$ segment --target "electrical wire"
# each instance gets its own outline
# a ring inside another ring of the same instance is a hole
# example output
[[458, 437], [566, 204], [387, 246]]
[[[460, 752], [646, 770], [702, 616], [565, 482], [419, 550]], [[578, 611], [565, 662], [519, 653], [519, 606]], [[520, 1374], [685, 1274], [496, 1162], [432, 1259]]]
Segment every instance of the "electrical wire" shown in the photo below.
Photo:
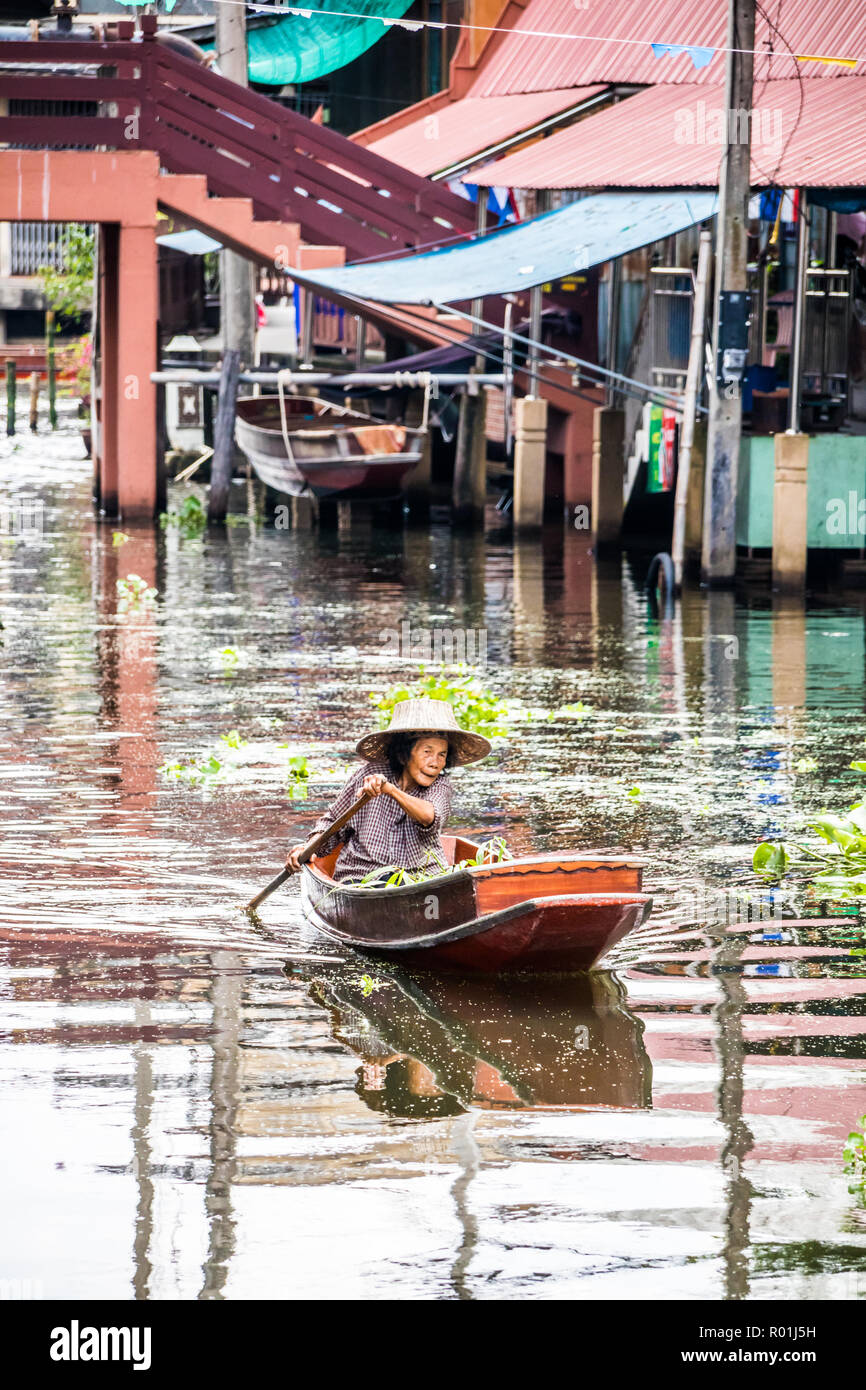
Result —
[[[662, 47], [674, 47], [682, 49], [699, 48], [711, 49], [713, 54], [732, 53], [765, 56], [766, 49], [749, 49], [691, 42], [598, 35], [575, 34], [559, 31], [521, 29], [516, 27], [467, 24], [463, 22], [409, 19], [300, 5], [267, 4], [259, 0], [249, 0], [247, 8], [257, 12], [306, 18], [316, 15], [380, 22], [386, 27], [401, 27], [412, 32], [428, 29], [444, 30], [451, 29], [526, 37], [590, 43], [604, 43], [645, 47], [652, 44]], [[809, 54], [794, 54], [794, 61], [813, 61], [848, 64], [866, 63], [866, 56]], [[242, 0], [212, 0], [218, 4], [239, 4]]]

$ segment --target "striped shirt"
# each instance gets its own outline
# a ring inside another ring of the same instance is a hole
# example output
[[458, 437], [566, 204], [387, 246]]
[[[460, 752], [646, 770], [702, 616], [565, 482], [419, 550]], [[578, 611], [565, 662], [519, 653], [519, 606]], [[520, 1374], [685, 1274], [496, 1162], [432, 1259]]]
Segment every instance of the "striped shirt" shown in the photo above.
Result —
[[[330, 837], [317, 853], [321, 856], [328, 854], [342, 841], [345, 845], [337, 861], [334, 877], [339, 881], [361, 878], [374, 869], [389, 865], [406, 868], [417, 868], [425, 864], [431, 851], [443, 854], [440, 831], [450, 812], [452, 792], [449, 776], [440, 774], [429, 787], [413, 787], [410, 794], [432, 804], [435, 813], [432, 823], [426, 828], [413, 819], [389, 794], [384, 792], [367, 802], [344, 828]], [[366, 763], [353, 774], [329, 808], [318, 820], [312, 834], [319, 833], [348, 809], [361, 796], [364, 777], [380, 772], [391, 784], [399, 785], [401, 774], [395, 774], [386, 760]]]

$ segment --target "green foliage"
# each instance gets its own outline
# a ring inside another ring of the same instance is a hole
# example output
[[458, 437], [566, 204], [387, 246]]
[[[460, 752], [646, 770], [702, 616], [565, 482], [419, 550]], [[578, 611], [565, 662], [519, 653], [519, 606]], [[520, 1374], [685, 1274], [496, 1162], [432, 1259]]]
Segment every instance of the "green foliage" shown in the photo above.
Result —
[[232, 678], [236, 673], [240, 660], [240, 655], [236, 650], [230, 647], [226, 647], [219, 652], [219, 656], [222, 668], [222, 674], [227, 678]]
[[126, 578], [119, 579], [115, 582], [118, 596], [117, 612], [121, 613], [131, 611], [140, 611], [157, 597], [157, 589], [148, 586], [146, 580], [135, 574], [129, 574]]
[[794, 770], [799, 773], [804, 773], [818, 770], [818, 762], [812, 757], [808, 756], [798, 760], [794, 765]]
[[548, 721], [561, 720], [581, 720], [593, 711], [593, 707], [585, 704], [581, 701], [574, 703], [566, 704], [554, 710], [548, 712], [547, 717]]
[[376, 979], [365, 973], [360, 978], [361, 990], [362, 994], [365, 998], [370, 996], [374, 992], [385, 987], [386, 982]]
[[399, 887], [430, 882], [435, 879], [447, 877], [468, 868], [509, 861], [513, 858], [502, 837], [495, 837], [481, 844], [475, 857], [457, 862], [450, 866], [438, 851], [432, 849], [428, 851], [422, 865], [412, 870], [391, 864], [374, 869], [358, 881], [344, 880], [342, 885], [379, 890], [384, 888]]
[[93, 283], [95, 238], [82, 224], [70, 224], [61, 270], [48, 265], [40, 267], [37, 272], [48, 308], [53, 309], [56, 314], [68, 317], [77, 316], [90, 307]]
[[171, 510], [160, 515], [160, 525], [164, 530], [169, 526], [176, 527], [184, 539], [194, 539], [200, 536], [207, 526], [207, 513], [199, 497], [194, 494], [190, 494], [185, 498], [180, 510]]
[[226, 744], [228, 748], [237, 749], [247, 746], [247, 741], [242, 738], [237, 729], [233, 729], [229, 733], [220, 736], [221, 741]]
[[288, 793], [291, 799], [307, 799], [308, 793], [307, 783], [311, 775], [312, 771], [307, 758], [302, 755], [294, 755], [289, 758], [288, 765], [289, 782]]
[[779, 879], [785, 872], [789, 862], [789, 855], [784, 842], [773, 842], [765, 841], [756, 847], [753, 857], [753, 868], [756, 873], [768, 880]]
[[858, 1122], [860, 1128], [850, 1132], [846, 1141], [843, 1152], [844, 1171], [853, 1176], [854, 1182], [849, 1185], [849, 1191], [866, 1196], [866, 1115], [862, 1115]]
[[161, 775], [195, 785], [202, 786], [216, 777], [223, 771], [223, 765], [215, 755], [211, 755], [201, 760], [190, 759], [185, 762], [167, 763], [160, 767], [159, 771]]
[[436, 674], [427, 671], [423, 664], [419, 665], [417, 679], [393, 686], [383, 692], [370, 692], [369, 698], [379, 712], [380, 729], [387, 728], [394, 705], [403, 700], [422, 697], [441, 700], [452, 705], [457, 722], [465, 729], [491, 739], [508, 736], [515, 724], [539, 721], [580, 721], [592, 712], [593, 707], [578, 701], [552, 709], [524, 706], [513, 700], [507, 700], [485, 686], [479, 676], [471, 672], [464, 662], [457, 666], [455, 674], [449, 674], [444, 662]]
[[443, 700], [452, 705], [458, 723], [464, 728], [490, 738], [507, 734], [508, 708], [501, 699], [483, 687], [479, 678], [468, 672], [450, 680], [443, 664], [438, 675], [425, 673], [425, 668], [421, 665], [419, 678], [404, 686], [393, 686], [383, 693], [371, 692], [369, 698], [380, 712], [380, 728], [387, 728], [394, 705], [402, 700], [421, 697]]
[[121, 531], [113, 531], [112, 536], [112, 542], [113, 548], [118, 548], [128, 542], [130, 538], [129, 534]]
[[[866, 908], [866, 801], [852, 805], [844, 816], [824, 811], [808, 824], [816, 838], [805, 843], [765, 841], [755, 848], [752, 864], [754, 871], [766, 881], [777, 882], [789, 874], [797, 876], [804, 889], [807, 902], [833, 904], [836, 910], [863, 913]], [[866, 939], [862, 931], [852, 939], [858, 944], [849, 947], [851, 956], [866, 956]], [[854, 771], [866, 770], [866, 764], [855, 761], [850, 765]]]

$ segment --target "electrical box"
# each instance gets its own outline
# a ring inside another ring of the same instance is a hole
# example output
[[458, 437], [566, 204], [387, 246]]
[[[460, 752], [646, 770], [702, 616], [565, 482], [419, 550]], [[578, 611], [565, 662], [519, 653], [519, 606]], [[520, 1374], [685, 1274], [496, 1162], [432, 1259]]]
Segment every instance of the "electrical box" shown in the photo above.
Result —
[[719, 298], [719, 328], [716, 376], [719, 389], [723, 389], [729, 383], [742, 381], [747, 365], [749, 317], [751, 305], [748, 291], [721, 291]]

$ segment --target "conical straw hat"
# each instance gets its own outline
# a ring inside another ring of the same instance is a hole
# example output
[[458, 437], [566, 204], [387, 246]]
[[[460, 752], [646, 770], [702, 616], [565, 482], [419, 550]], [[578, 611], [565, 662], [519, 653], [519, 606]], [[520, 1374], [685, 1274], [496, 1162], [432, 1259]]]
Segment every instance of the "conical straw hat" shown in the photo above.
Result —
[[463, 730], [457, 722], [452, 705], [447, 701], [423, 697], [403, 700], [393, 706], [389, 729], [368, 734], [357, 743], [356, 752], [363, 758], [371, 761], [386, 758], [388, 744], [393, 733], [432, 732], [447, 738], [453, 751], [455, 765], [463, 765], [485, 758], [491, 751], [492, 744], [483, 736]]

